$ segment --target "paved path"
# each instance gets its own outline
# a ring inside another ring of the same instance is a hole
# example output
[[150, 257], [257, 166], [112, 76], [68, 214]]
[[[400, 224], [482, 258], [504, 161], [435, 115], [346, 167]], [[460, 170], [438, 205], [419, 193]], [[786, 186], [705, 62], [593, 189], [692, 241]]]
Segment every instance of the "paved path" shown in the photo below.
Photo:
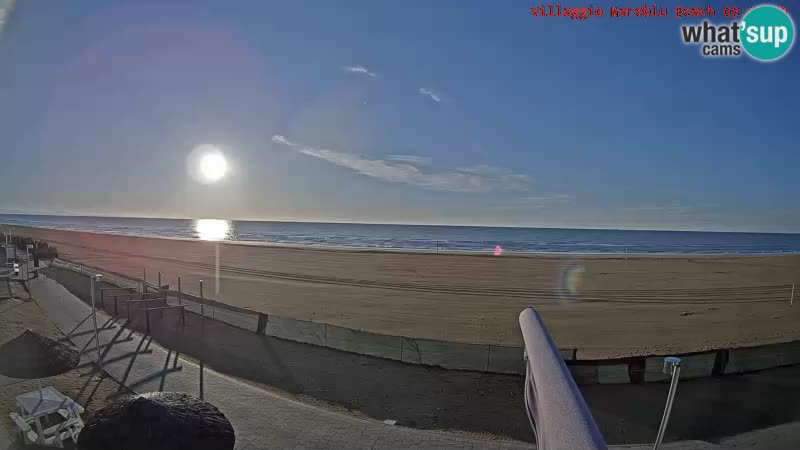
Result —
[[5, 450], [13, 447], [13, 442], [10, 436], [6, 431], [3, 426], [0, 426], [0, 450]]
[[[789, 423], [741, 434], [721, 440], [718, 444], [698, 440], [674, 442], [664, 444], [661, 448], [665, 450], [731, 450], [738, 449], [761, 450], [796, 450], [800, 441], [800, 422]], [[652, 444], [645, 445], [627, 445], [612, 447], [618, 450], [652, 450]]]
[[[223, 411], [232, 423], [236, 432], [238, 450], [249, 450], [273, 448], [298, 448], [321, 449], [335, 448], [370, 449], [530, 449], [531, 445], [515, 442], [468, 439], [447, 433], [399, 427], [328, 411], [287, 399], [213, 371], [206, 369], [204, 373], [205, 398]], [[147, 337], [120, 326], [113, 327], [113, 319], [101, 312], [97, 315], [105, 371], [135, 392], [166, 391], [186, 392], [195, 395], [199, 392], [200, 368], [195, 364], [154, 343]], [[60, 285], [49, 279], [42, 278], [32, 282], [32, 291], [35, 299], [56, 325], [80, 348], [86, 348], [89, 356], [96, 359], [92, 334], [91, 309]]]

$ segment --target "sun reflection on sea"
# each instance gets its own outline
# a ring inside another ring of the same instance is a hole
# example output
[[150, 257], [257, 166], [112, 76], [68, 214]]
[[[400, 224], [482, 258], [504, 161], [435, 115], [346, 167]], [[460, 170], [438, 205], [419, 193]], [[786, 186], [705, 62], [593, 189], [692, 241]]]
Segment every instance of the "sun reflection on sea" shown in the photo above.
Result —
[[230, 239], [232, 232], [231, 222], [227, 220], [213, 219], [197, 219], [194, 224], [194, 228], [198, 238], [202, 240], [211, 241], [216, 241]]

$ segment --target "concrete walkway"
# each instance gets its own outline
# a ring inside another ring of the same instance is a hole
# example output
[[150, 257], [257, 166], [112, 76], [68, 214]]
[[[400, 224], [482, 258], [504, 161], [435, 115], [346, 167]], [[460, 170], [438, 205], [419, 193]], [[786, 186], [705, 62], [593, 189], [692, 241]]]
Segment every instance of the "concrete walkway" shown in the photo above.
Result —
[[[243, 450], [290, 448], [326, 449], [333, 448], [374, 449], [530, 449], [531, 445], [515, 442], [468, 439], [449, 433], [411, 429], [324, 410], [285, 398], [211, 370], [204, 369], [204, 397], [225, 413], [235, 428], [237, 440], [236, 449]], [[99, 311], [97, 318], [100, 330], [100, 346], [106, 372], [135, 392], [166, 391], [184, 392], [199, 396], [200, 369], [198, 365], [156, 345], [147, 337], [115, 324], [114, 319]], [[31, 283], [34, 298], [55, 324], [80, 349], [87, 348], [87, 356], [97, 360], [92, 330], [91, 309], [56, 282], [43, 277]]]
[[0, 450], [6, 450], [13, 447], [13, 442], [10, 436], [2, 426], [0, 426]]

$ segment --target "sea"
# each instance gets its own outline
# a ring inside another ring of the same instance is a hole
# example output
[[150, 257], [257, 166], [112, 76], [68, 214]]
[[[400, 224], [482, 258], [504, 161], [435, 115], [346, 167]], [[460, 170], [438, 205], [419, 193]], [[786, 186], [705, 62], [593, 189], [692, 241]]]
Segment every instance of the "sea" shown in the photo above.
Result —
[[13, 225], [130, 235], [154, 236], [211, 240], [227, 240], [260, 242], [279, 245], [289, 245], [431, 251], [459, 251], [497, 253], [555, 253], [600, 254], [648, 253], [663, 254], [773, 254], [800, 253], [800, 234], [722, 232], [587, 229], [419, 225], [367, 224], [260, 221], [234, 221], [211, 219], [171, 219], [0, 214], [0, 231], [13, 233]]

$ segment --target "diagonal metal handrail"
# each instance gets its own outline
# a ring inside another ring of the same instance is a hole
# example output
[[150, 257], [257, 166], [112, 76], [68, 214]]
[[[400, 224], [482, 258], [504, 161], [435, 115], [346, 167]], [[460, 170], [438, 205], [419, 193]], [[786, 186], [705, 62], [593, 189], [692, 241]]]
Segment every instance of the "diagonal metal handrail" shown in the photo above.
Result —
[[525, 344], [526, 381], [524, 394], [527, 412], [537, 441], [537, 448], [541, 450], [557, 449], [594, 450], [608, 449], [604, 439], [597, 426], [593, 417], [558, 350], [538, 313], [532, 308], [527, 308], [520, 313], [519, 321]]

